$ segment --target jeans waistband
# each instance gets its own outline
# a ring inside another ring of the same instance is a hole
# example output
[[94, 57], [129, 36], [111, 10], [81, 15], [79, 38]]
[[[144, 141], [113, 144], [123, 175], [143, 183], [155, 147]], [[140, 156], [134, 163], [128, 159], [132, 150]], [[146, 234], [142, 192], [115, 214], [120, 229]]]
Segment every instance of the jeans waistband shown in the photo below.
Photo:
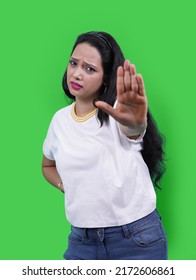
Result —
[[104, 238], [117, 236], [121, 235], [125, 237], [125, 238], [129, 238], [130, 236], [130, 231], [142, 224], [158, 217], [159, 217], [157, 210], [155, 210], [143, 218], [142, 218], [131, 223], [124, 225], [111, 227], [99, 228], [81, 228], [73, 226], [71, 226], [72, 232], [73, 232], [78, 235], [83, 237], [84, 239], [93, 238], [97, 238], [101, 240], [105, 239]]

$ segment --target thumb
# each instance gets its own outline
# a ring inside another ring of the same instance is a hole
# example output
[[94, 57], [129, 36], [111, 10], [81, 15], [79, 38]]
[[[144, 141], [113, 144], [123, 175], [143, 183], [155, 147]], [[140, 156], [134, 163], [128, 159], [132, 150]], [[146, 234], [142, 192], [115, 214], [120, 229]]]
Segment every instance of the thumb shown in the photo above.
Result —
[[101, 101], [95, 101], [94, 104], [97, 108], [102, 110], [113, 117], [115, 116], [115, 110], [112, 106], [105, 102]]

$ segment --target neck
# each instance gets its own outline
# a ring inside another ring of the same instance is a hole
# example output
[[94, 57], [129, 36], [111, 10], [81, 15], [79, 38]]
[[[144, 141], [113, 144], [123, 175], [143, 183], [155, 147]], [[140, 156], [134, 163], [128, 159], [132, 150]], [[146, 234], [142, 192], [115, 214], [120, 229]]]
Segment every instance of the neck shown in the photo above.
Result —
[[92, 102], [92, 101], [88, 103], [89, 102], [80, 102], [82, 101], [78, 102], [76, 99], [75, 108], [75, 112], [77, 116], [82, 117], [90, 113], [96, 109]]

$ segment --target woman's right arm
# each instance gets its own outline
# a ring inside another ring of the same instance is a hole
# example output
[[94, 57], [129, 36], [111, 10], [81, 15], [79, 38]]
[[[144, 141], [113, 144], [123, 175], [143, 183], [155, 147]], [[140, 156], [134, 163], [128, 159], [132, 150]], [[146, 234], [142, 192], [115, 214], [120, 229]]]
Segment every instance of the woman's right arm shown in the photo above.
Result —
[[56, 168], [56, 164], [55, 161], [51, 160], [50, 160], [44, 156], [43, 155], [42, 166], [42, 172], [45, 178], [49, 183], [57, 188], [63, 192], [64, 192], [64, 190], [63, 186], [62, 181], [58, 173]]

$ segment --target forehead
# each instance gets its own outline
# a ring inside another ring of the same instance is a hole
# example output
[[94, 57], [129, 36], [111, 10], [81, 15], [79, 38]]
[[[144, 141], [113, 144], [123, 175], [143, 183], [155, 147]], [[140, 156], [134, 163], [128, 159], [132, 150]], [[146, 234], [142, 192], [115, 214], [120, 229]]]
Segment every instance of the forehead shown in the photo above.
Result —
[[81, 43], [77, 45], [72, 54], [72, 58], [73, 57], [77, 59], [82, 60], [88, 63], [96, 64], [97, 66], [102, 65], [102, 60], [101, 56], [99, 52], [96, 48], [92, 46], [87, 43]]

